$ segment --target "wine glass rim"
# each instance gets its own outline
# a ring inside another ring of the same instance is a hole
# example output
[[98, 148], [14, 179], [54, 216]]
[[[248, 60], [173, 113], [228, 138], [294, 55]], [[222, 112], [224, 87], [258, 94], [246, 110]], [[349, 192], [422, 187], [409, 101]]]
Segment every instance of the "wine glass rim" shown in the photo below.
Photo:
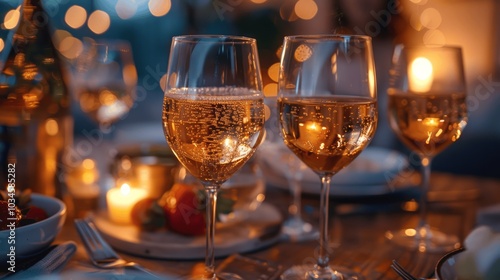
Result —
[[235, 35], [228, 35], [206, 34], [199, 34], [197, 35], [188, 35], [174, 36], [173, 39], [175, 42], [194, 43], [201, 43], [205, 42], [210, 43], [214, 43], [214, 42], [222, 44], [252, 44], [256, 42], [256, 39], [250, 37]]
[[351, 39], [367, 41], [371, 41], [372, 39], [371, 37], [366, 35], [344, 34], [308, 34], [306, 35], [293, 35], [285, 36], [285, 40], [289, 41], [308, 40], [317, 40], [334, 41], [338, 40], [340, 41], [344, 41], [347, 39]]
[[398, 49], [434, 49], [438, 50], [439, 49], [446, 50], [446, 49], [450, 50], [461, 51], [462, 47], [458, 45], [436, 44], [408, 44], [400, 43], [402, 44], [397, 44], [396, 47]]

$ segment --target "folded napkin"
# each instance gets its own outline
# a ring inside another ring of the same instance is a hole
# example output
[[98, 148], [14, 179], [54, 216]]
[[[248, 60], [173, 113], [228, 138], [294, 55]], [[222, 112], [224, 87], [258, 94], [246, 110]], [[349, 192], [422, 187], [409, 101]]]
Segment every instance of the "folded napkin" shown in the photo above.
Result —
[[40, 279], [41, 276], [45, 275], [59, 272], [67, 263], [75, 253], [77, 248], [76, 243], [72, 241], [68, 241], [57, 245], [54, 245], [48, 249], [47, 248], [48, 253], [35, 263], [32, 265], [28, 265], [31, 263], [30, 260], [26, 260], [17, 267], [15, 272], [8, 275], [8, 279]]
[[495, 204], [497, 205], [494, 205], [479, 209], [477, 213], [477, 218], [476, 220], [478, 225], [484, 225], [489, 226], [492, 230], [496, 232], [500, 232], [500, 204]]
[[455, 267], [457, 268], [457, 275], [459, 279], [471, 279], [494, 280], [500, 279], [500, 232], [494, 232], [492, 228], [486, 225], [482, 225], [475, 228], [464, 240], [464, 246], [466, 250], [458, 255]]

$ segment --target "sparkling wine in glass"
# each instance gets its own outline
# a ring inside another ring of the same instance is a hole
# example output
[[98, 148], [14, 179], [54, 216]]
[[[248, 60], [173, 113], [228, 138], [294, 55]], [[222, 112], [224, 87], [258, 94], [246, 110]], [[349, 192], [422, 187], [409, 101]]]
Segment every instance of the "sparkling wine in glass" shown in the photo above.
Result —
[[418, 225], [414, 228], [408, 228], [395, 232], [387, 232], [386, 237], [396, 243], [405, 247], [421, 251], [440, 252], [450, 250], [459, 247], [459, 239], [455, 236], [446, 234], [436, 229], [431, 229], [426, 219], [427, 214], [426, 203], [430, 180], [431, 164], [432, 159], [451, 144], [459, 139], [467, 122], [466, 90], [461, 47], [445, 46], [410, 46], [398, 45], [395, 49], [388, 92], [389, 102], [389, 116], [391, 127], [403, 143], [420, 158], [422, 173], [421, 178], [422, 190], [421, 199], [419, 204], [420, 218]]
[[90, 118], [99, 124], [101, 131], [105, 133], [110, 132], [110, 126], [123, 116], [128, 113], [134, 102], [137, 82], [137, 74], [132, 55], [132, 51], [128, 42], [120, 40], [90, 40], [84, 41], [83, 50], [76, 62], [74, 91], [78, 102], [82, 111], [87, 114]]
[[280, 68], [278, 102], [281, 128], [285, 144], [309, 167], [319, 176], [320, 200], [320, 234], [318, 248], [317, 262], [314, 266], [302, 265], [293, 266], [282, 274], [281, 279], [319, 279], [323, 280], [340, 279], [362, 279], [361, 275], [347, 268], [329, 265], [328, 216], [330, 185], [332, 177], [356, 158], [370, 142], [376, 130], [378, 113], [377, 109], [375, 69], [371, 41], [371, 37], [350, 35], [306, 35], [308, 36], [285, 36]]
[[[255, 39], [244, 37], [216, 35], [190, 35], [174, 37], [173, 39], [167, 72], [167, 77], [163, 108], [163, 127], [168, 144], [184, 167], [203, 184], [206, 194], [206, 245], [205, 274], [200, 276], [196, 275], [189, 279], [218, 279], [214, 270], [214, 253], [215, 217], [217, 194], [222, 184], [244, 165], [252, 156], [261, 142], [264, 135], [264, 100], [258, 55]], [[239, 279], [237, 275], [225, 276], [231, 279]]]

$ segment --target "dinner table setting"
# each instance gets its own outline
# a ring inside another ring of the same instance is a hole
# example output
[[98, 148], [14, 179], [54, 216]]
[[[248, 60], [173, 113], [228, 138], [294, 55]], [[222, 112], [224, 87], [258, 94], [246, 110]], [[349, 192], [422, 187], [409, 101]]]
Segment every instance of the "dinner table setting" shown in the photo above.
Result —
[[[454, 264], [443, 258], [448, 253], [464, 249], [460, 247], [456, 250], [438, 253], [409, 250], [391, 243], [385, 235], [390, 230], [414, 224], [417, 220], [415, 209], [407, 209], [414, 205], [419, 192], [410, 187], [407, 193], [392, 193], [362, 196], [331, 196], [330, 200], [337, 205], [334, 210], [336, 217], [331, 221], [330, 244], [329, 248], [336, 256], [330, 261], [335, 265], [341, 265], [349, 267], [360, 273], [366, 279], [420, 279], [418, 278], [402, 278], [392, 267], [395, 260], [414, 277], [425, 277], [436, 280], [436, 271], [445, 267], [451, 272]], [[77, 224], [84, 223], [99, 231], [91, 214], [82, 219], [71, 219], [72, 214], [68, 212], [67, 217], [55, 239], [40, 250], [50, 252], [26, 260], [18, 261], [19, 270], [15, 273], [1, 275], [7, 279], [177, 279], [203, 269], [203, 251], [202, 247], [195, 258], [175, 257], [148, 257], [141, 253], [133, 253], [121, 246], [113, 246], [112, 250], [122, 259], [140, 265], [146, 272], [133, 266], [106, 268], [101, 268], [94, 264], [90, 253], [85, 245]], [[500, 198], [497, 191], [500, 184], [499, 180], [442, 173], [437, 173], [432, 176], [433, 187], [429, 193], [429, 219], [432, 226], [457, 235], [462, 241], [476, 228], [498, 229]], [[311, 249], [319, 246], [316, 239], [292, 241], [278, 228], [275, 233], [270, 233], [270, 242], [264, 247], [241, 250], [237, 247], [218, 256], [216, 260], [218, 269], [241, 273], [243, 279], [279, 279], [279, 273], [289, 266], [302, 262], [313, 262], [315, 256]], [[265, 193], [267, 202], [278, 210], [281, 216], [280, 222], [287, 216], [290, 199], [290, 192], [268, 184]], [[318, 214], [317, 194], [303, 194], [302, 204], [306, 210], [302, 217], [316, 226], [314, 219]], [[243, 257], [245, 262], [231, 264], [231, 259]], [[157, 244], [167, 251], [169, 245]], [[459, 278], [437, 278], [441, 279], [461, 279]], [[31, 266], [23, 267], [23, 262]], [[258, 271], [262, 276], [253, 274]]]
[[[0, 239], [0, 279], [148, 279], [185, 280], [500, 280], [500, 177], [431, 169], [432, 162], [467, 138], [471, 110], [463, 48], [459, 45], [395, 43], [385, 85], [378, 84], [372, 36], [338, 33], [283, 36], [276, 65], [272, 92], [266, 89], [257, 38], [242, 35], [190, 34], [172, 36], [165, 74], [156, 78], [154, 92], [162, 96], [145, 110], [158, 112], [155, 121], [127, 123], [127, 116], [137, 106], [148, 77], [140, 77], [131, 41], [86, 35], [81, 40], [59, 30], [54, 33], [36, 17], [46, 9], [39, 0], [16, 0], [16, 4], [1, 4], [8, 10], [0, 31]], [[72, 110], [77, 110], [93, 124], [74, 133]], [[64, 21], [75, 30], [83, 8], [72, 5]], [[96, 36], [106, 21], [94, 12], [86, 24]], [[380, 145], [372, 141], [375, 137], [396, 139], [397, 145]], [[148, 7], [153, 15], [169, 8], [158, 4]], [[469, 159], [464, 157], [459, 162], [467, 166]], [[383, 123], [392, 131], [379, 130]]]

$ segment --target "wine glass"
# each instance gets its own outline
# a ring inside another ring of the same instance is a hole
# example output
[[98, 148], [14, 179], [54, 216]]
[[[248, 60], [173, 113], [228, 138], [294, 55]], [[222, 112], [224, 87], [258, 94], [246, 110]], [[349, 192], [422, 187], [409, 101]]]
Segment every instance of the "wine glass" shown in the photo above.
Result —
[[[167, 77], [163, 108], [163, 127], [167, 142], [183, 166], [204, 185], [206, 196], [206, 254], [204, 275], [194, 277], [194, 279], [217, 279], [214, 269], [214, 250], [215, 218], [217, 194], [222, 184], [244, 165], [255, 152], [264, 135], [264, 100], [258, 55], [255, 39], [237, 36], [213, 35], [189, 35], [173, 37], [167, 72]], [[230, 279], [240, 279], [235, 274]]]
[[292, 241], [302, 241], [316, 239], [319, 234], [318, 230], [311, 224], [303, 219], [301, 213], [302, 205], [301, 201], [302, 187], [301, 185], [304, 174], [308, 167], [294, 154], [285, 146], [281, 148], [287, 150], [282, 153], [283, 162], [286, 163], [288, 172], [284, 175], [286, 176], [292, 198], [292, 201], [288, 208], [288, 218], [283, 223], [282, 232]]
[[82, 111], [99, 124], [101, 131], [108, 134], [111, 130], [111, 125], [126, 114], [128, 113], [134, 102], [137, 82], [137, 74], [130, 45], [127, 41], [117, 40], [97, 40], [87, 39], [83, 45], [83, 49], [76, 62], [75, 76], [76, 78], [74, 89], [76, 97]]
[[354, 160], [370, 142], [376, 130], [378, 113], [377, 109], [375, 69], [371, 41], [371, 37], [351, 35], [304, 35], [304, 36], [285, 36], [280, 68], [278, 102], [282, 134], [285, 144], [309, 167], [318, 174], [321, 182], [320, 201], [320, 232], [317, 262], [314, 266], [304, 265], [292, 266], [281, 275], [282, 279], [362, 279], [361, 275], [347, 268], [330, 266], [329, 261], [328, 223], [330, 183], [335, 174]]
[[397, 232], [387, 232], [386, 237], [397, 244], [420, 251], [439, 252], [450, 250], [459, 246], [459, 239], [455, 236], [446, 234], [430, 227], [426, 220], [427, 212], [426, 205], [430, 179], [431, 162], [434, 156], [456, 141], [457, 141], [467, 123], [466, 90], [461, 48], [453, 46], [411, 46], [397, 45], [394, 52], [392, 68], [390, 72], [390, 85], [388, 91], [390, 125], [401, 141], [413, 152], [419, 156], [422, 170], [421, 178], [422, 190], [419, 206], [420, 220], [416, 228], [403, 229]]
[[[302, 188], [301, 183], [305, 170], [309, 168], [283, 143], [283, 139], [280, 134], [277, 104], [277, 96], [265, 97], [265, 103], [269, 110], [269, 115], [265, 125], [266, 133], [266, 139], [259, 151], [261, 160], [265, 164], [281, 164], [276, 166], [282, 171], [281, 173], [285, 175], [287, 181], [291, 197], [291, 202], [288, 208], [288, 218], [283, 222], [282, 231], [284, 237], [293, 242], [305, 241], [318, 238], [319, 233], [316, 227], [302, 218], [301, 212]], [[269, 155], [277, 153], [280, 156], [277, 158]]]

